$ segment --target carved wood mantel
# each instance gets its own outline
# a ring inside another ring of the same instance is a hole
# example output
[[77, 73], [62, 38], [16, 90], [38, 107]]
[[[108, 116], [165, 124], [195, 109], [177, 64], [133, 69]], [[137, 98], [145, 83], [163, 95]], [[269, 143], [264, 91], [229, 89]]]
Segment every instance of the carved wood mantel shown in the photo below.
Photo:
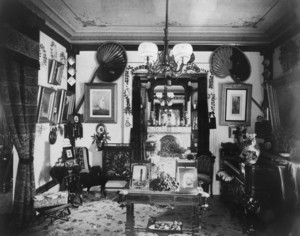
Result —
[[161, 143], [160, 141], [164, 136], [169, 135], [175, 137], [178, 142], [179, 146], [185, 149], [189, 148], [191, 144], [191, 127], [182, 127], [162, 126], [148, 126], [147, 129], [147, 140], [157, 141], [156, 142], [156, 151], [157, 151], [161, 150]]

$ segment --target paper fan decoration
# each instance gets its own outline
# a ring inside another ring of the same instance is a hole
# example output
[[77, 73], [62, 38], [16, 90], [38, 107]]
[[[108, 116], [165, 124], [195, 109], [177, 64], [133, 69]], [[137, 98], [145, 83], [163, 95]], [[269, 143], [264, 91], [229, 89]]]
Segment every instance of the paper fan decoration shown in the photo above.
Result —
[[231, 46], [221, 46], [216, 49], [212, 54], [210, 60], [210, 68], [213, 74], [220, 78], [224, 78], [230, 75], [235, 82], [241, 82], [246, 81], [249, 77], [251, 73], [251, 67], [248, 59], [244, 53], [239, 49], [235, 47]]
[[127, 64], [127, 57], [126, 52], [122, 45], [119, 44], [114, 42], [107, 42], [102, 45], [98, 48], [96, 57], [99, 64], [99, 66], [97, 74], [100, 80], [107, 82], [112, 82], [116, 80], [121, 76], [125, 69]]

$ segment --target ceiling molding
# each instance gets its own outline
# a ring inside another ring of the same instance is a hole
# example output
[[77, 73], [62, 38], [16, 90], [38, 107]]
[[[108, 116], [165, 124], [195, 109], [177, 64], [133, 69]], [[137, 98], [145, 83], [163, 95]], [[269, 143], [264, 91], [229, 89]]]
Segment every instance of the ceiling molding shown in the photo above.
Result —
[[[45, 25], [63, 41], [73, 45], [99, 45], [108, 41], [115, 41], [125, 45], [137, 45], [144, 41], [151, 41], [157, 44], [163, 44], [164, 30], [164, 1], [158, 2], [151, 0], [146, 3], [151, 7], [144, 13], [140, 11], [135, 11], [129, 8], [129, 4], [141, 4], [136, 0], [127, 0], [123, 2], [120, 0], [115, 4], [124, 4], [124, 10], [118, 5], [109, 5], [110, 3], [103, 0], [92, 0], [83, 5], [79, 0], [54, 0], [50, 1], [44, 0], [21, 0], [19, 1], [46, 21]], [[239, 4], [225, 5], [229, 2], [225, 0], [223, 2], [213, 1], [206, 6], [205, 10], [218, 11], [226, 9], [230, 12], [222, 11], [217, 15], [207, 14], [206, 18], [201, 14], [195, 14], [192, 4], [199, 6], [198, 2], [194, 0], [186, 6], [185, 10], [186, 18], [181, 16], [176, 9], [180, 1], [176, 0], [171, 5], [173, 11], [169, 21], [169, 39], [170, 44], [175, 44], [181, 42], [188, 42], [196, 46], [202, 46], [209, 45], [218, 46], [226, 44], [237, 46], [246, 46], [257, 47], [273, 45], [285, 38], [285, 34], [289, 36], [297, 24], [296, 14], [288, 11], [294, 10], [290, 5], [275, 1], [257, 0], [250, 6], [248, 0], [241, 0]], [[115, 9], [119, 11], [114, 14], [107, 14], [107, 10], [101, 11], [102, 5], [104, 9]], [[241, 14], [247, 5], [250, 11], [249, 13]], [[149, 16], [150, 12], [154, 14], [155, 18]], [[141, 20], [132, 20], [131, 16]], [[96, 5], [100, 11], [95, 10]], [[104, 20], [105, 15], [108, 19]]]

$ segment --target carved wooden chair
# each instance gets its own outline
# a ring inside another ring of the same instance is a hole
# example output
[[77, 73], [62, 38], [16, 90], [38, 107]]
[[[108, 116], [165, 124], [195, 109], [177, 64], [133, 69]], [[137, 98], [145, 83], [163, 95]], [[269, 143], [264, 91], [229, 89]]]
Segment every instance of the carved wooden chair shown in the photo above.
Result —
[[200, 154], [202, 155], [197, 155], [196, 158], [198, 162], [198, 183], [202, 186], [204, 191], [208, 193], [210, 189], [210, 195], [213, 196], [213, 183], [214, 167], [215, 159], [216, 157], [211, 154]]

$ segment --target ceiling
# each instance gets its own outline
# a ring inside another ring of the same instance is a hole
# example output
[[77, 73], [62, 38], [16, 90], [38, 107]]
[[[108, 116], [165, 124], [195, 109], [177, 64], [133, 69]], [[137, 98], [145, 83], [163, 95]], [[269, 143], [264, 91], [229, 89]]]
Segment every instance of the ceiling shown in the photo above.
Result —
[[[300, 0], [183, 0], [170, 0], [168, 11], [169, 38], [170, 44], [181, 42], [189, 42], [194, 45], [220, 45], [224, 44], [247, 45], [261, 45], [270, 44], [295, 25], [299, 23]], [[23, 4], [45, 20], [47, 25], [66, 39], [71, 44], [97, 44], [107, 41], [116, 41], [128, 45], [137, 45], [143, 41], [152, 41], [158, 44], [163, 44], [165, 18], [166, 14], [166, 0], [160, 0], [46, 0], [20, 0]]]

